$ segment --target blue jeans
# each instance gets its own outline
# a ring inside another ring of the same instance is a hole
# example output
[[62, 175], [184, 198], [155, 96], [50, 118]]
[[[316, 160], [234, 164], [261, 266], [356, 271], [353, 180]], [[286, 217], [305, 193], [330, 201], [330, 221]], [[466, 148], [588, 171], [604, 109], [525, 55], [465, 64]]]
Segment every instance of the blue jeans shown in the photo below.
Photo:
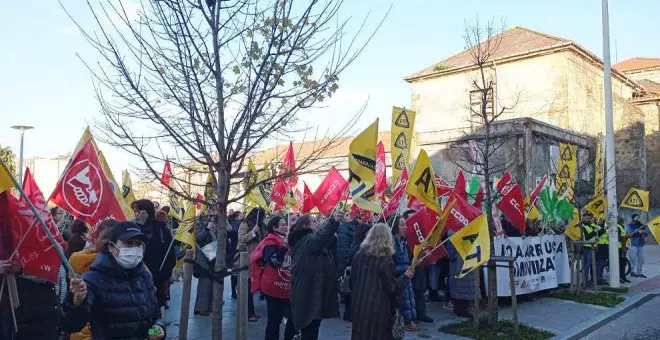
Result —
[[584, 277], [585, 287], [589, 285], [589, 283], [593, 281], [589, 279], [592, 278], [592, 263], [593, 253], [592, 248], [584, 247], [583, 250], [583, 263]]
[[437, 263], [429, 264], [426, 268], [428, 277], [429, 289], [432, 290], [438, 290], [439, 286], [439, 269]]

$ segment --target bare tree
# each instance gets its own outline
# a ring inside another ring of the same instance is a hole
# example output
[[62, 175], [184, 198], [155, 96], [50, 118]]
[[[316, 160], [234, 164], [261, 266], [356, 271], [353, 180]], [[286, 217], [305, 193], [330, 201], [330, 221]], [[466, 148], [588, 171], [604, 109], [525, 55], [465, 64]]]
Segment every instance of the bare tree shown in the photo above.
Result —
[[[356, 24], [353, 34], [348, 33], [349, 21], [338, 17], [343, 0], [166, 0], [133, 2], [128, 0], [101, 0], [99, 4], [88, 3], [95, 29], [72, 18], [101, 59], [96, 63], [84, 63], [92, 73], [102, 116], [97, 125], [103, 141], [120, 148], [141, 160], [139, 171], [153, 179], [159, 179], [163, 161], [168, 158], [176, 169], [174, 181], [165, 188], [191, 201], [200, 184], [190, 179], [196, 175], [212, 173], [216, 196], [214, 200], [205, 197], [204, 203], [216, 207], [218, 227], [226, 225], [227, 205], [242, 199], [245, 193], [277, 175], [251, 183], [236, 195], [230, 195], [230, 189], [244, 182], [246, 161], [277, 133], [281, 140], [301, 131], [299, 114], [332, 96], [338, 88], [339, 76], [358, 56], [381, 24], [381, 19], [372, 32], [364, 32], [368, 17]], [[307, 153], [286, 176], [293, 176], [307, 169], [319, 155], [336, 145], [360, 115], [356, 115], [339, 133], [318, 138], [313, 151]], [[222, 280], [218, 279], [214, 283], [213, 339], [222, 339]], [[225, 253], [226, 241], [225, 228], [220, 227], [215, 271], [219, 278], [226, 269]]]
[[[472, 128], [470, 133], [465, 133], [463, 140], [455, 143], [455, 153], [451, 158], [452, 162], [467, 173], [483, 176], [484, 180], [484, 197], [483, 208], [487, 216], [491, 240], [494, 240], [496, 232], [493, 217], [493, 204], [498, 200], [498, 193], [492, 190], [492, 176], [504, 172], [512, 166], [513, 162], [504, 158], [497, 158], [498, 154], [511, 137], [506, 134], [498, 133], [494, 131], [497, 124], [497, 120], [516, 106], [518, 102], [519, 94], [512, 104], [504, 105], [497, 100], [495, 62], [497, 52], [501, 44], [504, 25], [497, 27], [492, 19], [483, 28], [477, 19], [474, 24], [466, 23], [464, 38], [474, 71], [470, 75], [469, 81], [471, 86], [468, 122]], [[488, 298], [489, 324], [493, 325], [498, 319], [496, 270], [488, 270]], [[495, 254], [491, 246], [491, 257]], [[488, 265], [493, 266], [494, 262]]]

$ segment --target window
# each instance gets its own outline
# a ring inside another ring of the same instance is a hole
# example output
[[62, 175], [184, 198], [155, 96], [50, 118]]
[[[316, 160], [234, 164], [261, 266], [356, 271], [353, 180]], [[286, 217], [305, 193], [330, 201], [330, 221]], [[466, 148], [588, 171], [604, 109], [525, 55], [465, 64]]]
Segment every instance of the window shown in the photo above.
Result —
[[470, 91], [469, 94], [470, 103], [471, 115], [482, 115], [482, 101], [484, 96], [484, 92], [486, 92], [486, 112], [489, 116], [494, 114], [494, 87], [491, 86], [487, 89], [483, 90], [479, 89]]

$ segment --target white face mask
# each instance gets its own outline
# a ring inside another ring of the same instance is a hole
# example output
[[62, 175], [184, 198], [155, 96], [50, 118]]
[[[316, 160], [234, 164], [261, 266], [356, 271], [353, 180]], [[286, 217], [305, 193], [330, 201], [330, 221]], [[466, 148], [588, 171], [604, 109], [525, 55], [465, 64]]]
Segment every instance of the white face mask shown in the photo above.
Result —
[[132, 269], [136, 267], [142, 261], [143, 257], [143, 252], [142, 247], [137, 247], [117, 248], [119, 251], [119, 255], [115, 257], [116, 260], [120, 267], [127, 269]]

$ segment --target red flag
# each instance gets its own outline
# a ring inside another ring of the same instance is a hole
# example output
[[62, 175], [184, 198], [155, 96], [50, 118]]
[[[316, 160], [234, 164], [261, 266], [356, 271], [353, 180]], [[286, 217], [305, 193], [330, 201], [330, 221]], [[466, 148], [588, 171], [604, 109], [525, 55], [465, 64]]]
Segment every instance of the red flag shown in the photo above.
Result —
[[164, 185], [169, 186], [171, 181], [172, 173], [171, 165], [169, 160], [166, 160], [162, 174], [161, 179], [161, 181]]
[[286, 187], [287, 191], [293, 189], [297, 184], [297, 176], [295, 176], [296, 166], [295, 162], [295, 158], [292, 141], [290, 144], [282, 164], [282, 168], [280, 172], [281, 175], [289, 175], [285, 179]]
[[302, 204], [298, 203], [302, 214], [306, 214], [310, 212], [315, 206], [312, 192], [311, 191], [308, 187], [306, 183], [304, 183], [304, 187], [303, 198]]
[[459, 170], [459, 172], [455, 183], [454, 190], [458, 197], [462, 198], [463, 200], [467, 201], [468, 195], [467, 191], [466, 190], [466, 181], [462, 171]]
[[350, 217], [351, 219], [355, 219], [359, 217], [361, 211], [359, 207], [356, 204], [352, 204], [351, 207], [350, 213]]
[[474, 201], [473, 206], [480, 210], [482, 210], [482, 207], [484, 199], [484, 191], [483, 186], [480, 185], [478, 191], [475, 196], [475, 200]]
[[510, 184], [511, 180], [511, 176], [509, 172], [507, 172], [509, 171], [505, 172], [502, 178], [497, 182], [496, 187], [499, 193], [500, 192], [501, 192], [506, 185]]
[[292, 144], [291, 142], [280, 167], [279, 176], [273, 185], [270, 195], [271, 200], [275, 203], [275, 210], [283, 209], [286, 204], [285, 199], [285, 195], [297, 185], [297, 177], [294, 176], [296, 167], [295, 162], [295, 158]]
[[383, 143], [379, 142], [377, 146], [376, 158], [375, 179], [374, 189], [376, 194], [378, 195], [384, 192], [387, 187], [386, 174], [385, 151]]
[[94, 228], [99, 222], [110, 218], [120, 221], [127, 220], [109, 182], [107, 181], [98, 157], [97, 152], [91, 140], [89, 140], [72, 157], [70, 165], [62, 176], [50, 198], [53, 203]]
[[409, 209], [418, 210], [422, 209], [427, 206], [424, 203], [413, 196], [409, 196], [409, 200], [407, 206]]
[[390, 200], [387, 205], [386, 209], [384, 211], [384, 216], [389, 216], [395, 213], [399, 207], [400, 202], [404, 196], [406, 187], [408, 182], [408, 173], [406, 167], [404, 167], [398, 180], [395, 186]]
[[339, 202], [344, 193], [346, 192], [349, 184], [333, 166], [327, 176], [319, 186], [313, 195], [314, 201], [321, 214], [325, 216], [329, 216]]
[[537, 185], [530, 195], [530, 207], [534, 205], [537, 198], [540, 192], [545, 185], [547, 179], [547, 175], [545, 175]]
[[[497, 204], [497, 207], [504, 215], [518, 230], [522, 235], [525, 232], [526, 226], [524, 203], [522, 192], [518, 184], [509, 183], [508, 185], [503, 185], [500, 191], [501, 199]], [[498, 189], [500, 187], [498, 182]]]
[[445, 227], [455, 232], [459, 230], [468, 224], [473, 220], [483, 213], [482, 211], [471, 205], [464, 199], [455, 192], [450, 195], [449, 201], [455, 200], [456, 202], [452, 208]]
[[[4, 223], [2, 236], [10, 239], [14, 249], [19, 248], [16, 258], [21, 266], [25, 274], [38, 277], [53, 283], [58, 282], [61, 263], [59, 255], [26, 201], [22, 199], [20, 201], [8, 194], [4, 194], [4, 200], [0, 214], [0, 223]], [[29, 170], [26, 170], [23, 187], [26, 195], [38, 212], [56, 241], [64, 250], [64, 242], [48, 208], [43, 195], [33, 178]], [[25, 241], [18, 248], [18, 242], [25, 235]]]
[[445, 180], [440, 176], [434, 173], [437, 191], [438, 196], [441, 197], [449, 195], [453, 190], [454, 188]]
[[[406, 237], [410, 250], [413, 251], [415, 246], [421, 244], [431, 231], [438, 221], [439, 217], [436, 212], [424, 206], [424, 208], [419, 210], [410, 216], [406, 221], [406, 228], [407, 226]], [[446, 250], [441, 246], [430, 255], [424, 259], [425, 260], [419, 264], [424, 265], [433, 263], [446, 256]], [[421, 255], [422, 257], [425, 251], [429, 251], [434, 248], [430, 246], [423, 250]]]
[[204, 198], [202, 194], [200, 193], [197, 194], [197, 199], [196, 208], [197, 210], [201, 210], [202, 208], [202, 202]]

